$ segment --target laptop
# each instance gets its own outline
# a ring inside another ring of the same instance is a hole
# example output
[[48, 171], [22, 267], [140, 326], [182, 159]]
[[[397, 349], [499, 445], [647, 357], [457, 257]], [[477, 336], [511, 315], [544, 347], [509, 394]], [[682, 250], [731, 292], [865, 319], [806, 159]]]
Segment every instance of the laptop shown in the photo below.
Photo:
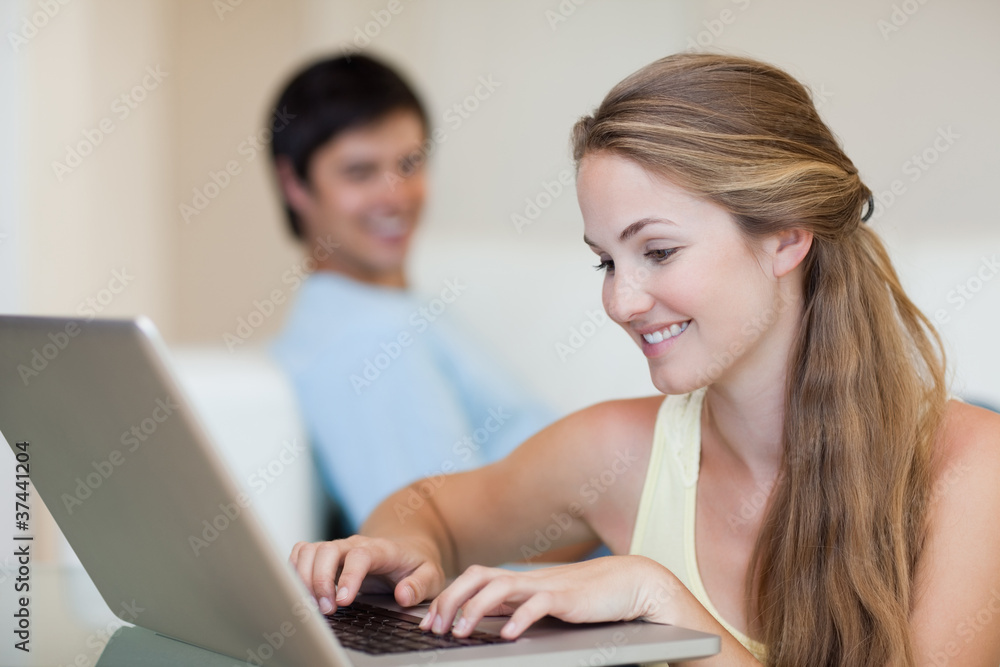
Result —
[[[30, 453], [30, 478], [109, 608], [124, 621], [142, 627], [162, 644], [180, 642], [256, 665], [293, 667], [338, 666], [385, 666], [423, 663], [485, 665], [620, 664], [704, 657], [719, 652], [719, 637], [677, 627], [642, 622], [571, 625], [547, 618], [517, 641], [492, 643], [505, 619], [487, 619], [476, 628], [489, 640], [475, 645], [441, 648], [417, 644], [389, 653], [371, 652], [362, 623], [354, 622], [353, 636], [340, 641], [283, 554], [278, 552], [242, 490], [234, 481], [170, 369], [166, 347], [149, 319], [111, 320], [0, 316], [0, 430], [12, 449]], [[337, 614], [364, 615], [375, 609], [422, 616], [427, 605], [403, 611], [387, 596], [376, 596]]]

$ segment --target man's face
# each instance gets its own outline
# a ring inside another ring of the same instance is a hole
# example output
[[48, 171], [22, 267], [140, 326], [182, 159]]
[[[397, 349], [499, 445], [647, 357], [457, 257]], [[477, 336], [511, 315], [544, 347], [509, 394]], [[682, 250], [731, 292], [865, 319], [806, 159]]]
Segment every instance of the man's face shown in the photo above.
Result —
[[404, 266], [411, 239], [425, 201], [426, 181], [421, 149], [425, 136], [420, 119], [413, 111], [403, 110], [391, 113], [370, 124], [342, 132], [318, 149], [310, 160], [307, 183], [297, 183], [292, 193], [285, 184], [286, 197], [301, 219], [305, 238], [311, 248], [315, 247], [319, 238], [336, 247], [327, 260], [320, 262], [318, 269], [338, 272], [367, 283], [391, 286], [405, 285]]

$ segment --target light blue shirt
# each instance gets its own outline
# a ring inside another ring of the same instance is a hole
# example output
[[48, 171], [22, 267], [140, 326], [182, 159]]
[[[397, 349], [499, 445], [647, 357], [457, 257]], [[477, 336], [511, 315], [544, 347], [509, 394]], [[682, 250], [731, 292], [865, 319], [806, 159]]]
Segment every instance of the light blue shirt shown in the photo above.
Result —
[[[301, 288], [283, 332], [271, 347], [274, 355], [290, 376], [327, 489], [345, 512], [353, 532], [385, 497], [419, 478], [434, 477], [436, 485], [444, 482], [443, 474], [474, 468], [503, 458], [521, 442], [552, 421], [554, 414], [530, 397], [508, 377], [497, 362], [450, 326], [448, 308], [464, 289], [460, 282], [446, 282], [440, 295], [422, 300], [409, 291], [368, 286], [332, 272], [311, 274]], [[401, 519], [408, 515], [409, 507], [396, 507]]]

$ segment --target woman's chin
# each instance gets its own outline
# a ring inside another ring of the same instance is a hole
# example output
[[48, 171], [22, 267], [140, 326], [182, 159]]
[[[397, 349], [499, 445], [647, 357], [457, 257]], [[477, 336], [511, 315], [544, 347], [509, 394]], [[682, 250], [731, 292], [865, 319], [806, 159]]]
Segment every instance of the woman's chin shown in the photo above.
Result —
[[652, 383], [657, 390], [666, 395], [680, 395], [692, 392], [705, 386], [711, 382], [708, 378], [699, 378], [692, 374], [675, 371], [669, 373], [664, 369], [650, 369]]

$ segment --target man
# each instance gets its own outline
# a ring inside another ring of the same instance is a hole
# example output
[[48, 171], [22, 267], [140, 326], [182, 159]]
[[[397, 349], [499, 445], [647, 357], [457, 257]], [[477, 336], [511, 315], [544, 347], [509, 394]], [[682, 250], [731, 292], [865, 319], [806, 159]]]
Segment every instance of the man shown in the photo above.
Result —
[[[383, 498], [412, 481], [431, 474], [438, 485], [447, 482], [442, 475], [496, 461], [551, 420], [552, 415], [502, 373], [499, 365], [450, 327], [444, 307], [465, 290], [460, 280], [447, 282], [436, 298], [421, 298], [409, 291], [404, 264], [425, 202], [428, 117], [416, 94], [395, 71], [369, 57], [353, 55], [318, 61], [295, 76], [281, 94], [274, 108], [290, 119], [289, 125], [272, 136], [272, 158], [291, 229], [318, 267], [302, 286], [286, 326], [272, 350], [293, 381], [325, 483], [346, 516], [346, 532], [353, 532]], [[431, 484], [409, 503], [418, 506], [435, 491]], [[401, 522], [417, 508], [402, 505], [396, 510]]]

